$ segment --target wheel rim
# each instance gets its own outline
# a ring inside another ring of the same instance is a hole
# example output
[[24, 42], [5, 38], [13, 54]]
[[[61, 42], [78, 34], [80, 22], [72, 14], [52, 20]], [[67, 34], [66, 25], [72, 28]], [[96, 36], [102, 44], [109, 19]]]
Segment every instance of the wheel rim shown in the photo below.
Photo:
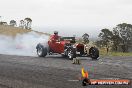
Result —
[[38, 55], [41, 55], [42, 54], [42, 50], [41, 46], [38, 50]]
[[68, 53], [68, 56], [71, 60], [72, 56], [72, 52], [70, 50]]

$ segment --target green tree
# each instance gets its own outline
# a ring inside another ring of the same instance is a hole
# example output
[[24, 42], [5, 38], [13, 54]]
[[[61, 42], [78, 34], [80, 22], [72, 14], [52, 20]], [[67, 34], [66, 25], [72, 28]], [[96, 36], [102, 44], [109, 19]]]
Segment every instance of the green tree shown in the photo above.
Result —
[[101, 41], [103, 46], [106, 46], [107, 50], [107, 54], [109, 50], [109, 45], [111, 41], [112, 35], [113, 37], [112, 31], [109, 31], [111, 30], [104, 28], [106, 29], [102, 29], [100, 34], [97, 36], [101, 38], [101, 40], [99, 41]]
[[11, 26], [16, 26], [17, 24], [15, 20], [11, 20], [10, 23]]
[[85, 44], [89, 43], [89, 36], [86, 32], [82, 37], [83, 37], [83, 40]]
[[27, 18], [24, 19], [25, 25], [25, 29], [31, 29], [31, 27], [32, 19], [27, 17]]
[[7, 22], [5, 22], [1, 21], [0, 24], [1, 25], [8, 25]]
[[25, 24], [24, 26], [24, 20], [20, 20], [19, 26], [20, 28], [24, 28]]
[[123, 52], [127, 52], [128, 50], [129, 45], [131, 45], [132, 43], [132, 25], [131, 24], [123, 23], [122, 24], [118, 24], [114, 29], [114, 31], [115, 29], [118, 34], [121, 40], [120, 44], [122, 47]]
[[118, 51], [117, 50], [121, 41], [121, 39], [119, 35], [119, 30], [118, 32], [117, 28], [113, 28], [112, 34], [113, 32], [113, 34], [111, 39], [113, 43], [112, 47], [114, 51]]
[[103, 41], [101, 40], [97, 40], [95, 43], [97, 47], [102, 48], [103, 44]]

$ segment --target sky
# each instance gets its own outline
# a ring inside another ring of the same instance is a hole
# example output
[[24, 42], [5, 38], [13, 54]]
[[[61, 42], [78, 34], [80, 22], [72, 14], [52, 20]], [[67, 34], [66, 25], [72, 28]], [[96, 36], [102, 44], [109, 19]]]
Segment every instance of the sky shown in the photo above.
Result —
[[11, 19], [15, 20], [19, 23], [20, 20], [26, 18], [26, 17], [30, 17], [32, 20], [32, 28], [35, 30], [46, 32], [53, 33], [54, 30], [58, 30], [62, 36], [80, 35], [78, 36], [82, 35], [83, 33], [87, 33], [91, 36], [94, 37], [98, 35], [101, 29], [106, 28], [110, 28], [110, 29], [116, 26], [117, 24], [126, 22], [131, 24], [132, 22], [132, 0], [0, 0], [0, 16], [1, 16], [0, 20], [9, 22]]

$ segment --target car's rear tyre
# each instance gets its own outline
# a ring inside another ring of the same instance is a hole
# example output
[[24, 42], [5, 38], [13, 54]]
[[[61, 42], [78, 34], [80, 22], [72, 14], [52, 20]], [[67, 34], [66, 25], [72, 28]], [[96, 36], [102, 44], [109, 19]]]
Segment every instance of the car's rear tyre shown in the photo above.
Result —
[[37, 48], [37, 55], [40, 57], [45, 57], [47, 54], [47, 48], [42, 45], [38, 45]]
[[95, 47], [91, 47], [89, 50], [89, 54], [92, 59], [97, 59], [99, 56], [99, 50]]

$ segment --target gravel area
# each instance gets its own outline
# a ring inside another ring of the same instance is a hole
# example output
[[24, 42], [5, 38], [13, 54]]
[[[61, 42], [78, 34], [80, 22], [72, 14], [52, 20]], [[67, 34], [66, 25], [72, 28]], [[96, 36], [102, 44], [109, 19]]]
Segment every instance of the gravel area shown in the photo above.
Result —
[[91, 58], [83, 57], [78, 57], [82, 63], [79, 65], [72, 64], [72, 61], [62, 57], [58, 55], [50, 56], [48, 56], [44, 58], [36, 57], [22, 56], [8, 55], [4, 55], [0, 54], [0, 88], [128, 88], [132, 88], [132, 86], [130, 85], [93, 85], [89, 85], [85, 87], [84, 87], [81, 85], [81, 81], [78, 81], [78, 78], [81, 77], [81, 68], [84, 67], [89, 73], [89, 78], [92, 79], [112, 78], [128, 79], [132, 80], [132, 57], [100, 57], [99, 60], [91, 60]]

